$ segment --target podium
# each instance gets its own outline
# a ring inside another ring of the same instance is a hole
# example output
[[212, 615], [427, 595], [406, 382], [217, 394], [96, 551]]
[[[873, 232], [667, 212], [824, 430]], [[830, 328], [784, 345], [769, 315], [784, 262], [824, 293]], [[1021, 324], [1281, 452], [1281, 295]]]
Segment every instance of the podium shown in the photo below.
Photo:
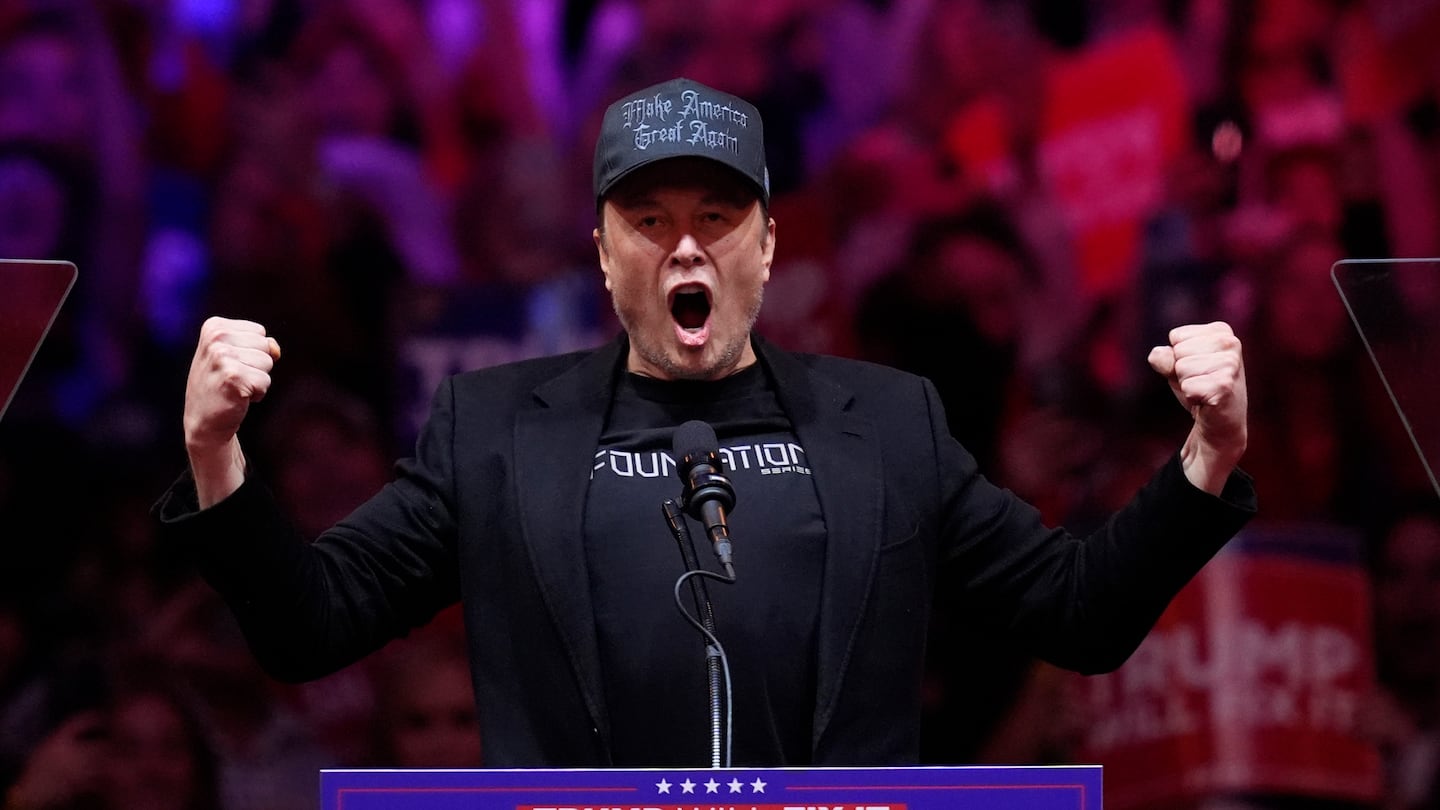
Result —
[[4, 413], [75, 281], [77, 272], [74, 264], [64, 261], [0, 259], [0, 417]]
[[590, 810], [953, 810], [1101, 810], [1101, 767], [1090, 766], [830, 768], [637, 769], [572, 770], [326, 770], [321, 772], [321, 810]]
[[1381, 379], [1384, 389], [1403, 426], [1404, 434], [1419, 459], [1431, 488], [1440, 495], [1440, 379], [1433, 371], [1440, 354], [1440, 258], [1409, 259], [1355, 259], [1339, 261], [1332, 266], [1331, 277]]

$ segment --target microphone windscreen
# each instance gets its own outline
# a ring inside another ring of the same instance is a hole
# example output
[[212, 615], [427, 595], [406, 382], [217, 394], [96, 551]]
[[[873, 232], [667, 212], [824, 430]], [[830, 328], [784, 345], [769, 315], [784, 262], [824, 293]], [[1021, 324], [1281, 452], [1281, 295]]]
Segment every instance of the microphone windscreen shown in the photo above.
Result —
[[718, 452], [718, 440], [712, 427], [705, 422], [692, 419], [676, 428], [673, 437], [674, 458], [678, 464], [686, 457]]

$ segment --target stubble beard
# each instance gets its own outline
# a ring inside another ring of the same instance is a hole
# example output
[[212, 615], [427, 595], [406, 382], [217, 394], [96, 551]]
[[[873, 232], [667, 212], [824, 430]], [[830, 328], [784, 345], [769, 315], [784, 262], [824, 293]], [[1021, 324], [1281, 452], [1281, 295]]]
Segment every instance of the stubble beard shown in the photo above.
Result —
[[722, 346], [720, 355], [715, 362], [697, 370], [681, 366], [667, 352], [665, 346], [652, 343], [642, 331], [634, 328], [635, 322], [622, 307], [618, 299], [612, 296], [612, 305], [622, 327], [628, 335], [631, 347], [647, 364], [663, 373], [667, 378], [675, 380], [712, 380], [733, 373], [748, 344], [763, 303], [763, 285], [756, 290], [752, 304], [746, 315], [745, 329], [728, 343]]

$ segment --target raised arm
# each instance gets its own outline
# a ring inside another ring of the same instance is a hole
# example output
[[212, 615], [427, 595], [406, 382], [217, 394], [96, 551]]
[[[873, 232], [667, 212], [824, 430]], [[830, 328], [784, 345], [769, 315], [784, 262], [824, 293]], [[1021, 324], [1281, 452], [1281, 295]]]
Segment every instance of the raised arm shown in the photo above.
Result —
[[450, 382], [443, 383], [414, 457], [397, 464], [397, 477], [339, 523], [314, 538], [300, 535], [259, 477], [250, 473], [236, 433], [253, 403], [266, 395], [279, 346], [259, 324], [213, 317], [205, 322], [187, 385], [184, 425], [191, 470], [157, 502], [154, 512], [171, 545], [187, 554], [232, 610], [258, 661], [272, 676], [289, 682], [317, 678], [347, 665], [424, 622], [459, 597], [451, 461], [453, 426]]

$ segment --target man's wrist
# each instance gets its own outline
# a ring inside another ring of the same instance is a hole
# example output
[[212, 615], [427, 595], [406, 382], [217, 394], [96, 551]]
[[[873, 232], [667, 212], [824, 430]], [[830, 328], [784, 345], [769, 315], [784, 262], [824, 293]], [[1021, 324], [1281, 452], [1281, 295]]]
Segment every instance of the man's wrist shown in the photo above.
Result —
[[192, 476], [194, 480], [198, 506], [201, 510], [211, 507], [233, 494], [244, 483], [246, 471], [246, 461], [237, 437], [232, 436], [228, 442], [218, 447], [187, 445]]
[[1180, 457], [1182, 469], [1187, 479], [1199, 489], [1216, 496], [1221, 495], [1227, 481], [1238, 465], [1242, 452], [1224, 451], [1217, 449], [1192, 432], [1181, 450]]

